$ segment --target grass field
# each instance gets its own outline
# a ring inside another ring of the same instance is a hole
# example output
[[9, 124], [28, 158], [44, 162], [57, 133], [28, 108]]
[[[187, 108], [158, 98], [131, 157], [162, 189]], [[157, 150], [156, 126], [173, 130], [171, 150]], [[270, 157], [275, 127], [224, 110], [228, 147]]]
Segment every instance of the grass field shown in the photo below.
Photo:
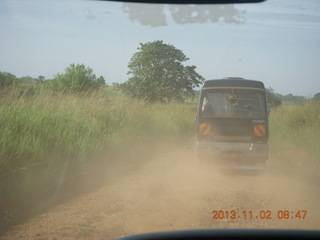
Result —
[[[83, 94], [66, 94], [43, 91], [31, 96], [22, 94], [20, 88], [15, 88], [2, 94], [0, 101], [0, 159], [0, 177], [19, 171], [23, 171], [35, 165], [43, 164], [50, 168], [54, 171], [56, 167], [63, 165], [66, 161], [76, 168], [88, 160], [92, 161], [92, 157], [122, 146], [129, 143], [150, 138], [160, 139], [161, 137], [168, 136], [186, 135], [190, 137], [195, 136], [195, 128], [194, 117], [196, 113], [196, 104], [147, 104], [142, 101], [132, 99], [112, 91], [105, 91]], [[270, 151], [291, 165], [310, 165], [316, 167], [319, 163], [320, 149], [318, 144], [320, 140], [320, 104], [310, 101], [302, 106], [286, 104], [271, 110], [270, 121]]]
[[83, 94], [65, 94], [43, 91], [31, 97], [21, 95], [18, 89], [13, 89], [0, 99], [0, 140], [1, 144], [0, 153], [0, 177], [39, 164], [45, 164], [53, 169], [67, 161], [72, 162], [75, 167], [80, 166], [82, 162], [88, 161], [93, 155], [102, 154], [123, 144], [152, 136], [158, 138], [169, 135], [188, 135], [193, 134], [195, 109], [195, 105], [171, 104], [147, 104], [142, 101], [131, 99], [121, 94], [111, 95], [106, 92], [99, 92]]
[[270, 152], [276, 156], [283, 166], [287, 166], [290, 169], [303, 169], [315, 175], [320, 176], [320, 150], [319, 146], [320, 140], [320, 102], [309, 101], [302, 105], [286, 104], [272, 110], [270, 116], [270, 136], [269, 140], [270, 148]]
[[[83, 94], [66, 94], [43, 91], [31, 96], [23, 94], [18, 87], [5, 92], [0, 99], [0, 132], [0, 177], [19, 171], [24, 171], [36, 165], [42, 164], [53, 171], [67, 162], [75, 168], [81, 167], [82, 164], [88, 161], [93, 161], [93, 157], [134, 142], [152, 138], [159, 139], [166, 136], [175, 136], [180, 135], [194, 137], [195, 133], [194, 117], [196, 113], [196, 105], [172, 103], [168, 104], [147, 104], [142, 101], [132, 99], [112, 91], [105, 91]], [[270, 121], [270, 151], [283, 160], [294, 166], [310, 165], [314, 167], [319, 165], [320, 148], [318, 144], [320, 140], [320, 104], [310, 101], [302, 106], [286, 104], [271, 110]]]

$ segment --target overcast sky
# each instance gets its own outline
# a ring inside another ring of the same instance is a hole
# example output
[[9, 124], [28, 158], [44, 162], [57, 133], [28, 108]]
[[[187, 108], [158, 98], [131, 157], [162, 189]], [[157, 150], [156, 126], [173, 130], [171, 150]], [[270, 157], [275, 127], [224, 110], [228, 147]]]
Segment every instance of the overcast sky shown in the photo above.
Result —
[[269, 0], [261, 4], [250, 4], [203, 6], [136, 5], [110, 2], [92, 1], [66, 1], [36, 0], [29, 1], [1, 0], [0, 5], [0, 71], [13, 73], [18, 77], [26, 76], [37, 77], [42, 74], [48, 80], [58, 73], [62, 73], [70, 63], [83, 64], [93, 69], [96, 76], [103, 76], [108, 84], [115, 82], [124, 82], [128, 79], [127, 66], [132, 54], [137, 51], [138, 44], [156, 40], [161, 40], [183, 51], [190, 59], [185, 65], [195, 65], [197, 72], [207, 79], [213, 79], [234, 76], [263, 81], [267, 87], [272, 87], [277, 93], [300, 95], [310, 97], [320, 91], [320, 0]]

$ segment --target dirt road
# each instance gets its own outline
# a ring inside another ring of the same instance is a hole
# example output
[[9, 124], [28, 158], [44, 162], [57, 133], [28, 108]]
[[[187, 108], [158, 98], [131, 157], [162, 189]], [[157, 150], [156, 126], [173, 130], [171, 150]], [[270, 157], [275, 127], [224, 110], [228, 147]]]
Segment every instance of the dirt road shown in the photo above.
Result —
[[[42, 214], [35, 217], [20, 225], [12, 227], [1, 239], [32, 239], [36, 240], [71, 239], [113, 239], [125, 235], [153, 231], [181, 229], [210, 228], [281, 228], [320, 229], [320, 190], [319, 185], [307, 183], [296, 179], [288, 174], [274, 174], [270, 172], [257, 176], [241, 173], [231, 175], [215, 170], [212, 165], [199, 166], [197, 160], [194, 156], [192, 146], [169, 150], [165, 150], [147, 162], [140, 168], [123, 177], [119, 177], [114, 181], [93, 192], [85, 194], [55, 207]], [[216, 210], [224, 212], [224, 216], [220, 215], [220, 219], [213, 219]], [[301, 219], [298, 218], [298, 210], [301, 214]], [[302, 211], [307, 211], [306, 216], [302, 219], [305, 212]]]

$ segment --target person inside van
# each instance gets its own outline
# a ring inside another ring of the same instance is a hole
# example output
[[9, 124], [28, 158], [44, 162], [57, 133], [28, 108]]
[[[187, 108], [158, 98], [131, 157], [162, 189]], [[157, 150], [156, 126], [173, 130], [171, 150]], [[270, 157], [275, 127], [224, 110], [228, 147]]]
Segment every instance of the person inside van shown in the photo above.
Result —
[[213, 110], [212, 105], [208, 97], [204, 97], [202, 107], [202, 115], [205, 116], [214, 116], [214, 114]]

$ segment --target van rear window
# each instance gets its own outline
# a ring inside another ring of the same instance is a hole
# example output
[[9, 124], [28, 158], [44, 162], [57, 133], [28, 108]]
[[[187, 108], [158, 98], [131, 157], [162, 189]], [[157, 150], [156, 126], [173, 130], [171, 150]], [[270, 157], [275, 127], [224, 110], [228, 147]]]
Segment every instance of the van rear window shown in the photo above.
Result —
[[265, 118], [265, 104], [263, 92], [259, 91], [232, 91], [205, 91], [202, 99], [201, 108], [202, 116], [207, 117], [212, 117], [235, 118]]

